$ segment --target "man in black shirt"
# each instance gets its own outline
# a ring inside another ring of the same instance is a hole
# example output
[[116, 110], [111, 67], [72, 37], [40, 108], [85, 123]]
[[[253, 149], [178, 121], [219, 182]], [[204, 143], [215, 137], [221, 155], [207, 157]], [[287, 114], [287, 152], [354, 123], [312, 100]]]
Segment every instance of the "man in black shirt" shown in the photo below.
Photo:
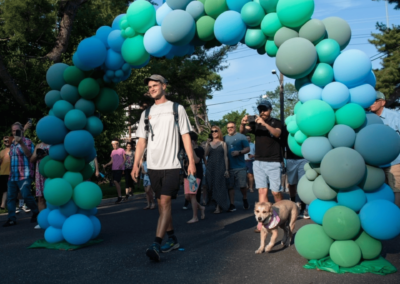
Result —
[[254, 175], [256, 186], [259, 190], [259, 202], [268, 202], [268, 188], [270, 188], [274, 197], [275, 202], [282, 200], [283, 196], [281, 192], [281, 173], [282, 151], [279, 138], [281, 134], [281, 130], [282, 126], [281, 121], [271, 117], [272, 106], [270, 102], [266, 100], [262, 100], [257, 107], [260, 114], [256, 119], [254, 123], [249, 123], [247, 115], [241, 121], [240, 132], [244, 134], [249, 132], [255, 134], [255, 159], [253, 166]]

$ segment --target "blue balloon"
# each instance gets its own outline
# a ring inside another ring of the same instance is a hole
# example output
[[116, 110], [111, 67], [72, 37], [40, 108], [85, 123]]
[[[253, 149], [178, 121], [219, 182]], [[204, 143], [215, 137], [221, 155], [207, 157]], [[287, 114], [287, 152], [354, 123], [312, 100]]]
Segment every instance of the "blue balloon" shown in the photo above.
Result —
[[389, 240], [394, 238], [400, 234], [400, 209], [393, 203], [386, 200], [375, 200], [367, 203], [361, 210], [359, 215], [360, 217], [361, 225], [364, 231], [372, 237], [381, 240]]
[[78, 88], [69, 84], [65, 84], [61, 89], [60, 94], [61, 98], [66, 101], [67, 101], [72, 104], [75, 104], [78, 99], [79, 101], [80, 96], [78, 90]]
[[127, 14], [121, 14], [117, 16], [114, 20], [112, 24], [112, 29], [115, 30], [120, 29], [120, 22], [122, 18], [123, 17]]
[[188, 54], [190, 47], [190, 45], [186, 45], [184, 46], [173, 46], [172, 50], [171, 51], [172, 54], [174, 54], [174, 56], [182, 57]]
[[350, 93], [348, 88], [343, 84], [339, 82], [333, 82], [327, 85], [326, 85], [322, 92], [322, 100], [326, 102], [334, 109], [338, 109], [340, 108], [349, 102], [350, 98]]
[[161, 7], [157, 9], [156, 14], [156, 21], [159, 26], [161, 26], [164, 19], [169, 13], [173, 11], [168, 5], [167, 3], [164, 3]]
[[107, 70], [105, 74], [107, 77], [112, 78], [115, 76], [115, 72], [112, 70]]
[[122, 67], [121, 69], [125, 72], [127, 72], [131, 70], [131, 67], [129, 63], [125, 63]]
[[65, 81], [63, 75], [65, 70], [69, 67], [67, 64], [61, 63], [56, 63], [49, 68], [46, 74], [46, 80], [49, 86], [54, 90], [61, 90], [61, 89], [66, 82]]
[[350, 127], [346, 125], [335, 125], [330, 132], [329, 131], [328, 138], [330, 143], [334, 148], [341, 147], [345, 147], [352, 148], [354, 145], [356, 137], [356, 134], [354, 130]]
[[69, 217], [64, 223], [62, 228], [62, 232], [63, 236], [68, 243], [75, 245], [80, 245], [84, 244], [90, 240], [93, 235], [94, 230], [92, 221], [86, 216], [82, 214], [76, 214]]
[[[57, 206], [50, 204], [47, 200], [46, 202], [46, 207], [51, 211], [59, 208], [59, 206]], [[51, 180], [51, 178], [47, 178], [45, 184], [46, 182]]]
[[162, 34], [162, 28], [159, 26], [155, 26], [147, 30], [147, 31], [144, 36], [144, 46], [147, 52], [151, 55], [157, 57], [162, 57], [169, 53], [173, 46], [165, 40]]
[[369, 202], [376, 200], [386, 200], [394, 203], [395, 199], [394, 193], [390, 186], [388, 186], [385, 182], [379, 189], [373, 192], [365, 192], [368, 203]]
[[116, 77], [120, 78], [124, 76], [124, 72], [122, 70], [119, 70], [115, 71], [115, 77]]
[[103, 78], [104, 82], [106, 83], [110, 83], [113, 82], [109, 79], [111, 78], [106, 75], [104, 75]]
[[375, 102], [376, 98], [376, 93], [375, 89], [372, 85], [368, 84], [364, 84], [350, 89], [350, 102], [358, 104], [364, 108], [368, 108]]
[[193, 18], [196, 21], [201, 17], [205, 15], [204, 5], [202, 2], [198, 1], [193, 1], [187, 5], [186, 10]]
[[233, 11], [227, 11], [219, 15], [215, 22], [214, 27], [214, 33], [218, 41], [223, 44], [230, 45], [236, 45], [244, 36], [246, 32], [246, 25], [243, 21], [240, 13]]
[[46, 229], [45, 234], [44, 236], [46, 241], [49, 243], [56, 243], [60, 242], [64, 240], [64, 238], [62, 234], [62, 230], [51, 226]]
[[107, 68], [116, 71], [114, 70], [119, 70], [125, 62], [121, 54], [114, 51], [115, 50], [109, 49], [107, 52], [107, 57], [105, 63], [105, 64]]
[[60, 143], [62, 144], [52, 145], [51, 146], [49, 150], [49, 156], [53, 159], [59, 161], [64, 161], [68, 154], [65, 149], [64, 144]]
[[84, 158], [91, 152], [94, 147], [94, 141], [93, 137], [88, 131], [84, 130], [75, 130], [77, 131], [72, 131], [68, 133], [65, 137], [64, 143], [66, 151], [72, 156], [76, 157], [77, 158]]
[[240, 13], [243, 7], [246, 3], [251, 2], [251, 0], [226, 0], [226, 3], [229, 9]]
[[321, 100], [322, 90], [322, 88], [314, 84], [308, 84], [306, 85], [305, 85], [300, 88], [298, 96], [300, 101], [303, 103], [310, 100]]
[[59, 211], [67, 218], [77, 213], [78, 209], [78, 208], [72, 199], [70, 201], [65, 204], [61, 206], [60, 207]]
[[356, 186], [355, 186], [347, 190], [343, 190], [339, 192], [337, 196], [338, 204], [341, 205], [345, 206], [355, 211], [355, 212], [359, 212], [364, 205], [366, 204], [367, 200], [367, 198], [365, 192], [360, 188]]
[[61, 229], [64, 223], [67, 218], [60, 212], [60, 209], [54, 209], [56, 210], [52, 210], [48, 215], [48, 221], [50, 225], [51, 226], [56, 228]]
[[78, 109], [82, 111], [88, 117], [93, 115], [95, 111], [95, 105], [93, 101], [84, 99], [83, 98], [79, 100], [78, 100], [75, 105], [75, 109]]
[[185, 10], [187, 5], [193, 0], [166, 0], [166, 2], [171, 9], [176, 10], [176, 9]]
[[45, 97], [45, 104], [50, 108], [52, 108], [55, 102], [62, 99], [61, 98], [60, 91], [56, 90], [52, 90], [48, 92]]
[[77, 52], [75, 52], [72, 59], [73, 63], [75, 66], [83, 71], [88, 71], [94, 69], [90, 67], [83, 64], [80, 60], [78, 56]]
[[311, 219], [316, 223], [320, 225], [322, 225], [323, 218], [326, 212], [333, 207], [334, 207], [338, 205], [335, 201], [326, 201], [318, 199], [314, 199], [309, 206], [308, 211], [309, 214]]
[[125, 81], [126, 80], [130, 77], [132, 70], [133, 69], [130, 69], [126, 72], [124, 72], [124, 75], [121, 79], [121, 81]]
[[123, 44], [125, 40], [121, 35], [121, 31], [119, 30], [113, 30], [108, 36], [107, 42], [111, 49], [116, 52], [121, 53], [121, 49]]
[[70, 130], [80, 130], [84, 128], [85, 128], [87, 121], [86, 116], [82, 111], [77, 109], [72, 109], [74, 110], [70, 110], [65, 116], [64, 121], [66, 127]]
[[97, 156], [97, 152], [96, 152], [95, 148], [92, 148], [92, 149], [89, 154], [85, 157], [85, 162], [88, 163], [92, 162]]
[[108, 47], [109, 49], [109, 45], [107, 41], [109, 35], [112, 31], [112, 28], [108, 26], [101, 26], [96, 32], [96, 33], [95, 37], [101, 40], [107, 49]]
[[65, 127], [64, 122], [60, 119], [54, 116], [44, 116], [38, 123], [36, 127], [36, 132], [39, 139], [43, 142], [51, 145], [63, 143], [64, 139], [68, 132], [67, 128]]
[[333, 65], [335, 81], [340, 82], [344, 84], [350, 88], [357, 86], [363, 83], [367, 78], [369, 76], [372, 69], [372, 64], [368, 56], [363, 52], [359, 50], [349, 50], [344, 52], [343, 52], [338, 56]]
[[301, 149], [301, 150], [303, 157], [312, 163], [319, 164], [327, 153], [332, 150], [332, 146], [329, 141], [328, 138], [324, 137], [308, 137], [303, 143]]
[[63, 120], [65, 116], [68, 112], [74, 108], [72, 104], [67, 101], [63, 100], [59, 100], [61, 101], [57, 101], [52, 108], [55, 116]]
[[195, 35], [196, 31], [196, 27], [195, 22], [192, 16], [188, 12], [181, 10], [174, 10], [167, 15], [164, 19], [161, 27], [163, 36], [166, 41], [173, 45], [179, 45], [181, 46], [186, 45], [191, 42]]
[[369, 75], [368, 75], [366, 80], [362, 83], [366, 84], [370, 84], [373, 87], [375, 88], [376, 84], [376, 77], [373, 71], [371, 71]]
[[42, 230], [43, 229], [47, 229], [50, 225], [48, 221], [48, 216], [51, 211], [50, 209], [46, 208], [46, 209], [41, 210], [37, 218], [38, 223]]
[[103, 42], [99, 39], [95, 37], [90, 37], [92, 38], [87, 38], [80, 42], [77, 50], [79, 61], [85, 66], [92, 68], [92, 69], [101, 66], [105, 62], [107, 55], [107, 51], [106, 47]]
[[91, 216], [89, 217], [93, 225], [94, 231], [93, 229], [93, 234], [91, 238], [91, 239], [95, 239], [100, 233], [101, 229], [101, 224], [97, 217], [93, 216]]

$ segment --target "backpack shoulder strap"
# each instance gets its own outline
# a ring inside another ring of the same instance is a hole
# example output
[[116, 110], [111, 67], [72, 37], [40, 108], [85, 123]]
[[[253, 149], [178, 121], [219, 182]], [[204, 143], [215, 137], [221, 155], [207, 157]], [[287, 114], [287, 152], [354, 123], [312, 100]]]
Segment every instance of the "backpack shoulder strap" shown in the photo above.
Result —
[[173, 113], [175, 121], [176, 126], [178, 127], [178, 132], [179, 130], [179, 111], [178, 113], [179, 104], [176, 102], [174, 102], [173, 105]]
[[151, 124], [149, 122], [149, 116], [151, 108], [152, 107], [148, 107], [145, 111], [145, 116], [144, 120], [145, 126], [145, 130], [148, 134], [149, 130], [151, 134], [151, 138], [153, 141], [153, 136], [154, 136]]

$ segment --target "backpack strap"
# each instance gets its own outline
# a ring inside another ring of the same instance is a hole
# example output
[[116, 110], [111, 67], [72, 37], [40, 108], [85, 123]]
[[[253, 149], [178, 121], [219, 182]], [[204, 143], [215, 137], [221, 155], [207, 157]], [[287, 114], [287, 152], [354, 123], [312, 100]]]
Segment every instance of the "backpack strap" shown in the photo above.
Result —
[[144, 120], [145, 126], [145, 130], [147, 133], [147, 135], [150, 130], [151, 136], [151, 140], [153, 140], [154, 135], [152, 127], [150, 123], [149, 122], [149, 116], [151, 107], [150, 107], [145, 110], [145, 116]]
[[177, 102], [174, 102], [173, 105], [173, 113], [175, 121], [175, 123], [178, 128], [178, 133], [179, 131], [179, 115], [178, 111], [179, 105]]

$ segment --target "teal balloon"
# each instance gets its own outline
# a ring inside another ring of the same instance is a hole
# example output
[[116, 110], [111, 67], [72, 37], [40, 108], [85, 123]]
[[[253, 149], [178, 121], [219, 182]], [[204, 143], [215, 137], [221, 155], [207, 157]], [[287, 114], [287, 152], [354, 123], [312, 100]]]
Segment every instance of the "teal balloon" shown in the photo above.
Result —
[[349, 25], [345, 20], [338, 17], [330, 17], [323, 20], [327, 33], [327, 37], [336, 41], [339, 45], [341, 50], [345, 49], [349, 43], [351, 39], [351, 29]]
[[320, 175], [314, 180], [313, 187], [313, 192], [314, 194], [318, 199], [326, 201], [335, 200], [338, 193], [337, 190], [335, 190], [328, 185], [325, 181], [321, 175]]
[[328, 64], [324, 63], [319, 63], [309, 76], [312, 83], [320, 87], [324, 87], [333, 81], [334, 77], [333, 67]]
[[273, 40], [268, 40], [266, 41], [265, 50], [268, 56], [272, 57], [276, 57], [277, 51], [278, 53], [278, 48]]
[[149, 29], [156, 24], [156, 11], [154, 7], [150, 2], [144, 1], [135, 1], [129, 5], [127, 12], [127, 19], [130, 26], [132, 28], [137, 32], [143, 34]]
[[288, 144], [291, 151], [296, 155], [302, 157], [301, 146], [295, 139], [292, 135], [289, 135], [288, 140]]
[[332, 146], [329, 141], [326, 137], [310, 137], [306, 139], [302, 145], [302, 151], [303, 157], [312, 163], [321, 163], [322, 160], [327, 153], [331, 150], [332, 150]]
[[66, 157], [66, 158], [64, 161], [64, 167], [65, 167], [67, 171], [74, 172], [79, 172], [83, 170], [85, 166], [85, 160], [82, 158], [77, 158], [70, 155]]
[[266, 13], [272, 13], [276, 12], [277, 6], [279, 0], [259, 0], [259, 4], [261, 5], [265, 12]]
[[44, 190], [44, 196], [46, 200], [46, 201], [55, 206], [61, 206], [65, 204], [71, 199], [72, 195], [73, 192], [72, 187], [69, 182], [61, 178], [57, 178], [50, 180], [47, 184]]
[[311, 100], [304, 103], [298, 111], [296, 115], [296, 121], [299, 128], [303, 133], [309, 136], [322, 136], [328, 133], [332, 129], [335, 124], [335, 114], [332, 108], [325, 102], [318, 100]]
[[262, 31], [259, 29], [247, 29], [247, 31], [245, 37], [245, 42], [247, 46], [251, 48], [256, 49], [260, 48], [264, 46], [266, 42], [266, 38]]
[[287, 129], [289, 133], [293, 135], [298, 131], [299, 131], [299, 129], [297, 125], [296, 120], [293, 120], [287, 124]]
[[285, 26], [294, 28], [302, 26], [305, 23], [310, 19], [314, 11], [314, 0], [279, 0], [277, 7], [277, 13], [281, 23]]
[[383, 169], [377, 167], [369, 166], [371, 165], [366, 165], [366, 172], [362, 180], [358, 185], [361, 188], [366, 192], [372, 192], [378, 190], [385, 182], [385, 173]]
[[164, 19], [162, 23], [161, 30], [162, 28], [162, 34], [166, 41], [173, 45], [183, 46], [189, 44], [195, 36], [196, 31], [196, 27], [195, 22], [192, 16], [188, 12], [181, 10], [174, 10], [167, 15]]
[[302, 87], [311, 83], [311, 82], [308, 76], [306, 77], [300, 78], [295, 80], [295, 87], [298, 92]]
[[341, 205], [345, 206], [355, 211], [355, 212], [359, 212], [364, 205], [365, 205], [367, 201], [367, 197], [364, 191], [360, 188], [356, 186], [344, 191], [343, 190], [339, 192], [337, 196], [338, 204]]
[[241, 10], [241, 14], [243, 22], [248, 26], [251, 27], [256, 27], [260, 25], [265, 16], [265, 13], [263, 9], [260, 5], [260, 4], [253, 2], [249, 2], [245, 4]]
[[274, 37], [274, 41], [277, 47], [279, 47], [286, 41], [290, 39], [295, 38], [299, 36], [298, 32], [292, 29], [286, 27], [282, 27], [276, 32]]
[[199, 1], [192, 1], [187, 5], [186, 10], [193, 18], [196, 21], [201, 17], [205, 15], [204, 4]]
[[74, 108], [72, 104], [64, 100], [59, 100], [61, 101], [57, 101], [53, 106], [53, 111], [55, 116], [63, 120], [64, 120], [65, 115], [71, 110]]
[[134, 66], [142, 65], [143, 64], [150, 59], [150, 55], [149, 54], [146, 50], [144, 46], [144, 38], [142, 35], [138, 35], [131, 38], [126, 39], [123, 44], [121, 49], [121, 53], [125, 61]]
[[85, 128], [87, 121], [86, 115], [80, 110], [76, 109], [72, 109], [74, 110], [70, 110], [65, 116], [64, 121], [66, 127], [70, 130], [80, 130], [84, 128]]
[[63, 75], [65, 70], [69, 67], [67, 64], [61, 63], [56, 63], [49, 68], [46, 74], [46, 80], [51, 89], [56, 90], [61, 90], [62, 86], [66, 84], [65, 80]]
[[60, 94], [62, 99], [72, 104], [72, 105], [76, 103], [77, 99], [78, 101], [80, 97], [78, 92], [78, 88], [72, 85], [66, 84], [61, 89]]
[[278, 30], [282, 28], [283, 27], [280, 21], [279, 20], [278, 15], [275, 13], [268, 13], [264, 18], [261, 23], [261, 28], [264, 34], [268, 37], [273, 38]]
[[43, 168], [44, 170], [44, 175], [49, 178], [59, 178], [63, 176], [65, 172], [64, 164], [61, 161], [51, 160], [45, 164]]
[[304, 134], [301, 130], [299, 130], [295, 133], [294, 137], [296, 142], [300, 145], [302, 145], [304, 142], [308, 137], [308, 136]]
[[335, 40], [331, 39], [324, 39], [316, 45], [316, 48], [319, 62], [328, 64], [332, 65], [336, 59], [340, 54], [340, 46]]
[[325, 26], [322, 21], [321, 21], [317, 19], [311, 19], [300, 28], [299, 32], [299, 36], [303, 38], [307, 39], [313, 43], [314, 45], [318, 44], [321, 40], [323, 40], [326, 35], [326, 31]]
[[322, 225], [323, 219], [326, 212], [330, 209], [338, 205], [335, 201], [326, 201], [318, 199], [315, 199], [309, 206], [308, 211], [309, 215], [314, 222], [320, 225]]
[[48, 92], [45, 97], [45, 103], [47, 107], [52, 108], [54, 104], [58, 101], [62, 99], [60, 93], [61, 92], [56, 90], [52, 90]]
[[[174, 10], [178, 9], [183, 10], [185, 10], [187, 8], [188, 4], [192, 3], [191, 0], [167, 0], [165, 1], [170, 8]], [[198, 2], [202, 4], [204, 4], [198, 1], [192, 1], [194, 2]]]
[[265, 46], [263, 46], [257, 49], [257, 53], [260, 55], [262, 55], [266, 54]]
[[335, 125], [329, 133], [328, 138], [332, 146], [336, 148], [339, 147], [347, 147], [352, 148], [354, 145], [356, 137], [356, 134], [354, 130], [350, 127], [346, 125]]
[[73, 189], [79, 184], [83, 182], [83, 177], [81, 173], [77, 172], [69, 172], [69, 171], [64, 174], [63, 179], [64, 179], [70, 183]]
[[300, 101], [298, 101], [295, 105], [294, 110], [294, 114], [298, 114], [297, 113], [302, 106], [304, 104]]
[[95, 183], [86, 181], [81, 183], [75, 187], [74, 191], [73, 196], [74, 201], [78, 207], [84, 209], [88, 210], [97, 207], [100, 203], [102, 199], [102, 192], [99, 186]]
[[82, 98], [77, 101], [75, 105], [75, 109], [77, 109], [81, 111], [88, 117], [94, 114], [95, 110], [95, 105], [93, 101], [84, 99]]
[[119, 97], [117, 93], [112, 89], [108, 88], [102, 88], [99, 95], [96, 97], [95, 104], [98, 111], [102, 113], [110, 113], [116, 110], [119, 104]]
[[[301, 38], [293, 38], [284, 42], [280, 47], [277, 53], [276, 64], [281, 73], [289, 78], [296, 79], [304, 77], [311, 73], [315, 66], [317, 62], [317, 53], [315, 48], [313, 44], [309, 41], [305, 39]], [[297, 55], [301, 54], [301, 56]]]
[[347, 125], [354, 129], [356, 129], [360, 127], [365, 121], [366, 116], [365, 111], [360, 105], [353, 103], [349, 103], [336, 110], [335, 117], [336, 115], [336, 123], [338, 124], [342, 124]]
[[87, 119], [87, 123], [86, 124], [85, 129], [89, 132], [95, 137], [99, 135], [100, 135], [103, 130], [103, 124], [101, 120], [97, 117], [96, 116], [92, 116]]

